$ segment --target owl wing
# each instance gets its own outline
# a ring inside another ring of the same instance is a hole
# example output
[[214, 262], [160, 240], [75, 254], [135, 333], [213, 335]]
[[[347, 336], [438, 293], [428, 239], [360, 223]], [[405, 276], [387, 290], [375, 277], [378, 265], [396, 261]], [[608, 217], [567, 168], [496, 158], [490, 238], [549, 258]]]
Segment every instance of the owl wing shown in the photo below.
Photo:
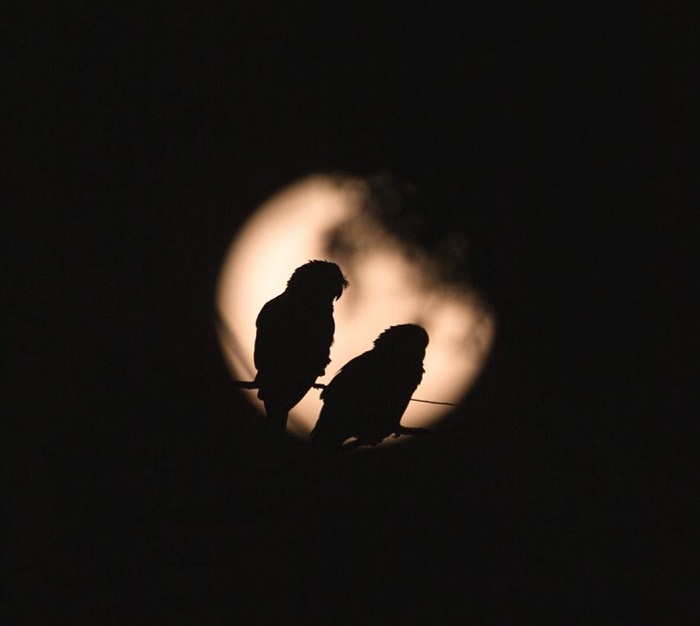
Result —
[[381, 385], [381, 372], [371, 350], [356, 357], [344, 365], [322, 392], [321, 397], [324, 403], [317, 424], [313, 431], [318, 440], [329, 441], [338, 445], [350, 437], [356, 437], [367, 429], [368, 425], [377, 419], [376, 410], [376, 398]]
[[267, 403], [278, 407], [282, 410], [289, 410], [306, 394], [318, 377], [323, 374], [327, 365], [334, 332], [333, 309], [332, 304], [325, 306], [316, 306], [286, 292], [267, 303], [261, 310], [256, 321], [257, 328], [254, 355], [254, 362], [257, 369], [258, 397]]
[[256, 334], [254, 350], [254, 363], [257, 371], [267, 371], [274, 363], [285, 332], [284, 309], [282, 298], [278, 296], [265, 304], [259, 313], [256, 320]]
[[396, 363], [390, 366], [391, 375], [385, 378], [383, 387], [377, 397], [377, 419], [367, 433], [368, 439], [384, 438], [394, 433], [398, 432], [401, 419], [417, 386], [421, 382], [423, 374], [422, 364], [418, 363]]

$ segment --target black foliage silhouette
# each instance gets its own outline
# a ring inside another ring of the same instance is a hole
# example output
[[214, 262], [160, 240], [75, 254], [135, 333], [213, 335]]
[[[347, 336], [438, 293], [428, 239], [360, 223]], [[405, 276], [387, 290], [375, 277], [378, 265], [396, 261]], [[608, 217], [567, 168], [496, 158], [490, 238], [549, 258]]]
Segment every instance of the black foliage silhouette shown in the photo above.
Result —
[[347, 363], [324, 389], [321, 396], [324, 403], [317, 423], [311, 434], [312, 444], [320, 449], [337, 450], [349, 439], [354, 438], [353, 446], [378, 444], [389, 435], [399, 436], [405, 429], [400, 424], [401, 418], [424, 373], [423, 361], [429, 340], [427, 332], [420, 326], [412, 324], [405, 324], [390, 327], [378, 336], [372, 349], [356, 357]]
[[258, 397], [264, 402], [267, 418], [273, 426], [282, 430], [286, 427], [288, 411], [294, 407], [325, 372], [334, 335], [335, 325], [333, 317], [334, 301], [339, 298], [348, 284], [339, 267], [332, 262], [315, 260], [295, 269], [283, 293], [266, 303], [261, 310], [256, 321], [257, 330], [254, 353], [254, 364], [258, 372], [251, 387], [258, 387]]

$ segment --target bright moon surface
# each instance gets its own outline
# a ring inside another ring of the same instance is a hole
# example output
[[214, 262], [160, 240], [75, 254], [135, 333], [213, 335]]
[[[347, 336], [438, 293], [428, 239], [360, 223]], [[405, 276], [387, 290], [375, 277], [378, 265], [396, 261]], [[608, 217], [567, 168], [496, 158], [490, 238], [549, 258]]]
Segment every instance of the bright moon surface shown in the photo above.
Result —
[[[395, 324], [412, 323], [423, 325], [430, 337], [424, 362], [425, 375], [413, 398], [455, 403], [462, 399], [477, 376], [489, 351], [494, 333], [494, 322], [479, 299], [465, 284], [444, 284], [437, 276], [435, 264], [427, 255], [408, 246], [386, 230], [366, 207], [371, 195], [369, 187], [361, 178], [315, 175], [300, 181], [275, 195], [255, 211], [239, 232], [226, 257], [220, 277], [218, 307], [226, 330], [220, 333], [221, 344], [234, 379], [251, 381], [255, 375], [253, 356], [257, 315], [265, 303], [283, 292], [292, 271], [312, 259], [330, 260], [338, 264], [350, 284], [335, 305], [335, 338], [325, 376], [317, 380], [327, 384], [336, 372], [350, 359], [372, 348], [373, 341], [383, 330]], [[289, 415], [288, 432], [306, 438], [316, 422], [322, 405], [318, 390], [311, 389]], [[410, 402], [401, 422], [405, 426], [427, 426], [439, 420], [451, 407]], [[248, 398], [265, 412], [254, 391], [244, 391]], [[341, 236], [345, 246], [331, 245], [331, 239]]]

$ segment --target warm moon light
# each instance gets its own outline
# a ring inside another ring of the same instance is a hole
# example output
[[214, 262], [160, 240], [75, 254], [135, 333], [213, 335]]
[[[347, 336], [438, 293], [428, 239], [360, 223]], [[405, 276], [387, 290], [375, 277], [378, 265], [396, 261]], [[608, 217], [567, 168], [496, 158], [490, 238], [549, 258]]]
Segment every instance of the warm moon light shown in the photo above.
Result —
[[[494, 324], [480, 300], [466, 285], [443, 282], [439, 279], [436, 264], [422, 251], [411, 248], [384, 227], [367, 207], [372, 200], [370, 187], [361, 178], [315, 175], [290, 186], [273, 197], [254, 213], [238, 234], [226, 258], [220, 278], [218, 307], [227, 332], [221, 332], [221, 342], [234, 379], [251, 381], [255, 374], [253, 359], [256, 316], [265, 303], [282, 292], [294, 269], [312, 259], [330, 260], [338, 264], [350, 284], [335, 306], [336, 331], [326, 375], [317, 382], [327, 383], [347, 361], [372, 347], [372, 342], [380, 332], [392, 325], [410, 323], [421, 324], [431, 336], [424, 363], [424, 379], [414, 394], [415, 398], [458, 403], [476, 378], [489, 351], [494, 332]], [[287, 430], [305, 438], [315, 424], [322, 404], [318, 390], [312, 389], [290, 413]], [[406, 426], [424, 426], [435, 423], [451, 407], [411, 402], [401, 422]], [[246, 395], [264, 411], [255, 391], [244, 391]]]

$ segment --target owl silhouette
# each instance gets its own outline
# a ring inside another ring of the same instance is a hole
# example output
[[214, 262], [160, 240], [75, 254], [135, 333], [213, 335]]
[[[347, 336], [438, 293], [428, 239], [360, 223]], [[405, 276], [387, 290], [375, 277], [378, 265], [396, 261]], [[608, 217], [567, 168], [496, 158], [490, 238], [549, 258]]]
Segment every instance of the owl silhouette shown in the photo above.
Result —
[[404, 324], [391, 327], [382, 332], [373, 343], [373, 348], [347, 362], [320, 394], [323, 404], [318, 421], [311, 433], [311, 443], [320, 449], [337, 450], [349, 439], [355, 439], [355, 445], [376, 445], [391, 434], [398, 436], [402, 431], [400, 421], [415, 390], [421, 381], [424, 373], [423, 362], [429, 338], [424, 328], [413, 324]]
[[252, 386], [257, 387], [259, 399], [263, 401], [268, 421], [276, 428], [286, 429], [288, 413], [325, 372], [335, 332], [334, 303], [342, 294], [348, 283], [337, 264], [327, 261], [313, 260], [297, 268], [288, 281], [285, 291], [265, 304], [257, 316], [254, 361], [257, 372]]

